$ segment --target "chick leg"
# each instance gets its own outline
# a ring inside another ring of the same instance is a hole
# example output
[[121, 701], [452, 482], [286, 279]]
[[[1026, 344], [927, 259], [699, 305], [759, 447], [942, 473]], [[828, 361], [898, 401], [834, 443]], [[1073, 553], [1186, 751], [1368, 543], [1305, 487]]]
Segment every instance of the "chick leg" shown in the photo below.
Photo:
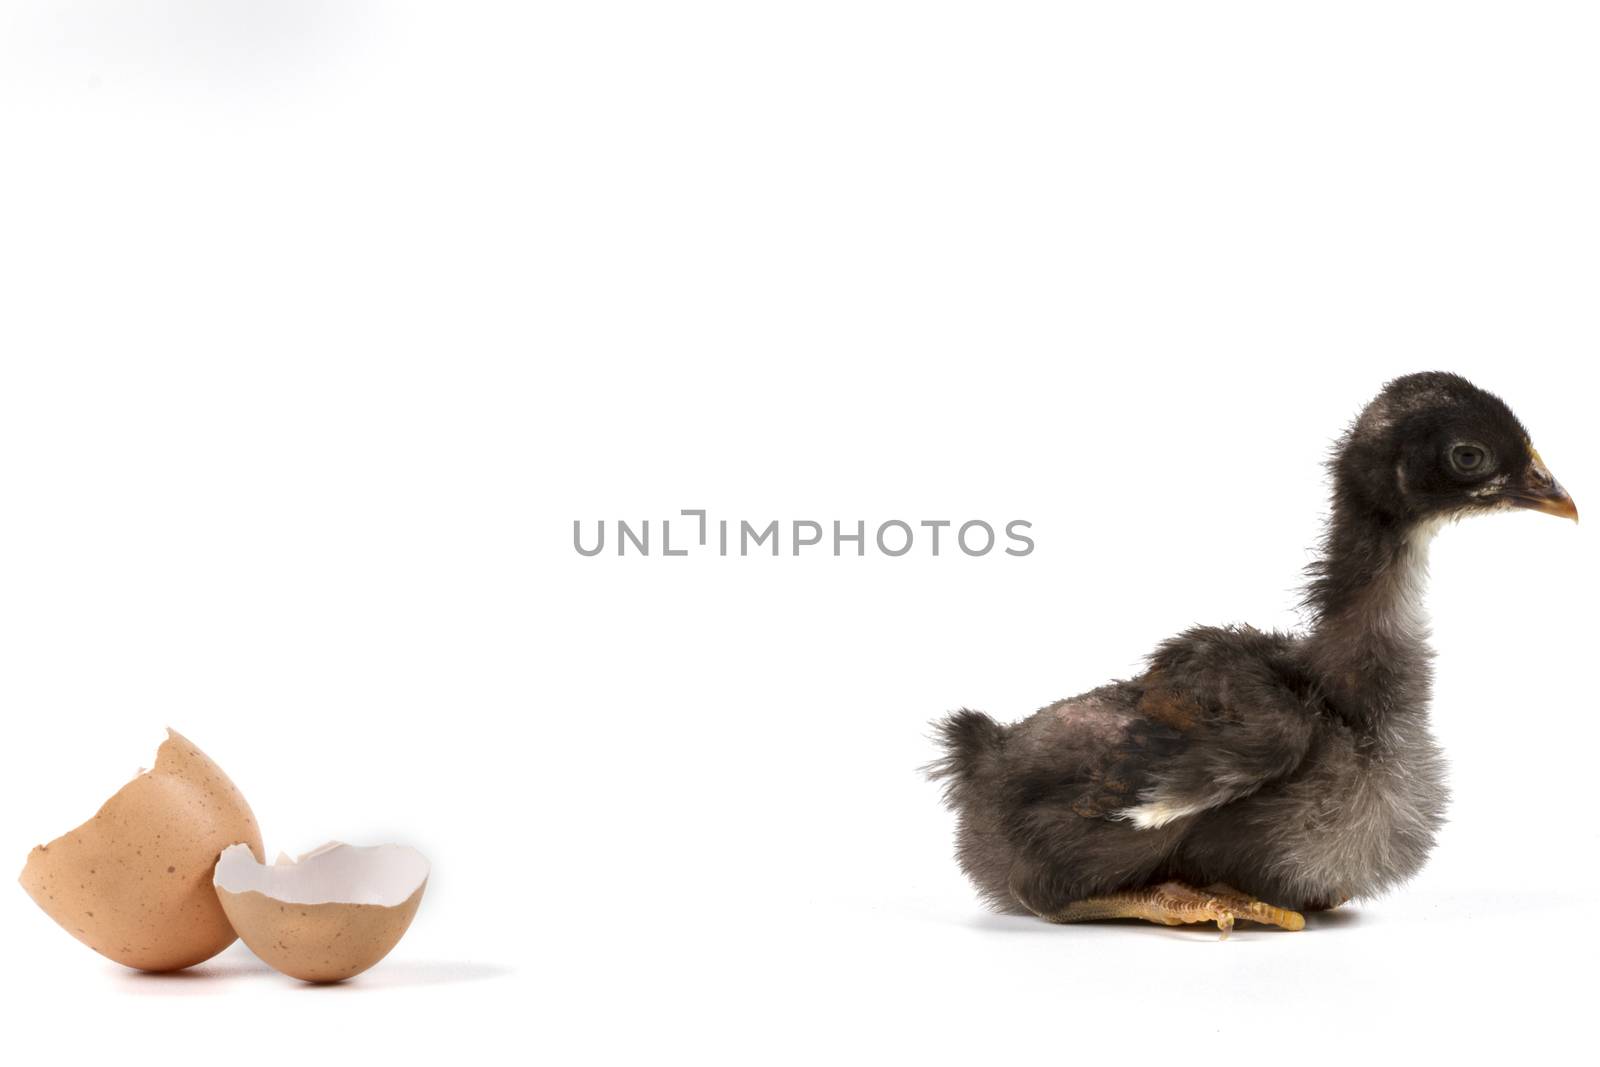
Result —
[[1304, 927], [1304, 918], [1300, 913], [1261, 902], [1220, 884], [1200, 889], [1174, 881], [1073, 902], [1049, 912], [1034, 910], [1020, 894], [1018, 899], [1046, 921], [1061, 923], [1120, 918], [1133, 918], [1169, 925], [1215, 921], [1225, 939], [1237, 920], [1246, 920], [1297, 931]]

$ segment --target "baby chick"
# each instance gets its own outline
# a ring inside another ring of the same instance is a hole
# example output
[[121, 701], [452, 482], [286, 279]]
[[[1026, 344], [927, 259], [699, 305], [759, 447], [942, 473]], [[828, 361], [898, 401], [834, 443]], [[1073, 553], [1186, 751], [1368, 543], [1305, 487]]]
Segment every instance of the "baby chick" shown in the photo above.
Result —
[[1225, 936], [1237, 919], [1301, 929], [1302, 913], [1381, 892], [1418, 872], [1433, 846], [1447, 797], [1442, 758], [1427, 724], [1432, 669], [1421, 600], [1428, 544], [1443, 521], [1521, 507], [1577, 520], [1576, 505], [1548, 471], [1519, 420], [1499, 398], [1450, 373], [1421, 373], [1392, 380], [1346, 432], [1332, 459], [1332, 518], [1306, 594], [1310, 631], [1291, 635], [1238, 626], [1192, 628], [1157, 647], [1144, 674], [1049, 705], [1022, 722], [1004, 726], [976, 711], [960, 710], [936, 724], [946, 753], [929, 772], [946, 783], [946, 802], [959, 814], [958, 861], [991, 904], [1056, 922], [1132, 917], [1170, 925], [1215, 920]]

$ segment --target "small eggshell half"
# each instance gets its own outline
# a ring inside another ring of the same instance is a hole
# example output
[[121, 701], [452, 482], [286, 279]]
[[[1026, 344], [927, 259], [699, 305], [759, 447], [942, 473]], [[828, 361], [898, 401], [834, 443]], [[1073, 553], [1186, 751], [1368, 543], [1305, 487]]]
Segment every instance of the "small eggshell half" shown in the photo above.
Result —
[[356, 847], [332, 842], [291, 862], [282, 855], [272, 867], [260, 864], [247, 848], [236, 846], [224, 850], [217, 863], [214, 878], [216, 894], [239, 936], [265, 962], [287, 975], [310, 982], [338, 982], [365, 971], [386, 956], [406, 932], [420, 904], [430, 871], [428, 861], [415, 849], [394, 845]]
[[248, 804], [224, 772], [188, 740], [170, 729], [151, 770], [139, 774], [106, 802], [92, 819], [51, 843], [33, 848], [20, 878], [22, 886], [52, 919], [94, 950], [126, 966], [147, 971], [172, 971], [200, 963], [225, 949], [236, 937], [211, 885], [217, 853], [236, 842], [243, 851], [263, 855], [261, 834]]

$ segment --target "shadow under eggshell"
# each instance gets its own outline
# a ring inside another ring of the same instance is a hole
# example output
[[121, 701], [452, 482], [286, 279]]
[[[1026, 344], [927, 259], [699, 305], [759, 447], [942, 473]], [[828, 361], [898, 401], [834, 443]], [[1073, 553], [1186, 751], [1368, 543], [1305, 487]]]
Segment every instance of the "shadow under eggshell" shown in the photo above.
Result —
[[218, 853], [234, 844], [245, 844], [258, 859], [264, 854], [260, 831], [248, 803], [223, 771], [188, 740], [170, 729], [151, 770], [140, 774], [110, 798], [93, 818], [58, 839], [32, 849], [19, 881], [38, 905], [68, 932], [104, 956], [131, 968], [155, 972], [177, 970], [205, 961], [225, 949], [236, 937], [211, 882]]

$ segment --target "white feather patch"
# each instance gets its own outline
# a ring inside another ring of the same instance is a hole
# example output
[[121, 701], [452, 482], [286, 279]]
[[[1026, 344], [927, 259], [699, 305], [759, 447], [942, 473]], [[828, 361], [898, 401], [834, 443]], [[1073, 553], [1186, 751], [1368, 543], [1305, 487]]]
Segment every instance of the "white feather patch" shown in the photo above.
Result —
[[1203, 811], [1207, 805], [1200, 803], [1178, 803], [1159, 800], [1155, 800], [1133, 807], [1123, 809], [1116, 813], [1116, 817], [1132, 822], [1137, 829], [1156, 829], [1176, 820]]

